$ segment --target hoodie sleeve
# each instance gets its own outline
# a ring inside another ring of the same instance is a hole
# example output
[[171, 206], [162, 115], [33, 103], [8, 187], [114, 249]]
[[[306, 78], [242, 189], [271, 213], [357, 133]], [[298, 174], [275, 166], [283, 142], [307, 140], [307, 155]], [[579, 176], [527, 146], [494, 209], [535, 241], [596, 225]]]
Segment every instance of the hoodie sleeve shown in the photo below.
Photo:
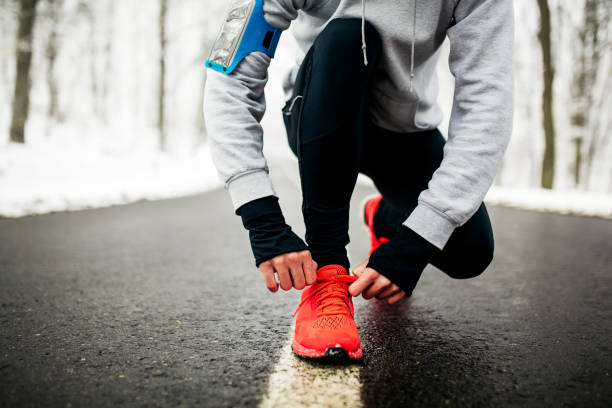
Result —
[[433, 175], [426, 189], [419, 196], [418, 205], [404, 224], [439, 248], [443, 248], [456, 227], [463, 225], [477, 211], [493, 181], [512, 132], [513, 104], [513, 57], [514, 17], [512, 0], [459, 0], [454, 11], [455, 23], [447, 31], [451, 47], [449, 62], [450, 69], [455, 78], [455, 89], [447, 142], [444, 149], [444, 157], [440, 166]]
[[[271, 59], [262, 53], [254, 52], [243, 59], [231, 74], [224, 74], [208, 69], [204, 98], [204, 113], [213, 161], [220, 177], [230, 194], [235, 211], [244, 204], [256, 199], [276, 194], [269, 176], [269, 170], [263, 152], [263, 130], [260, 124], [266, 108], [264, 89], [267, 82], [267, 72]], [[264, 18], [272, 25], [283, 30], [288, 28], [291, 21], [297, 18], [298, 10], [315, 6], [316, 0], [264, 0]]]

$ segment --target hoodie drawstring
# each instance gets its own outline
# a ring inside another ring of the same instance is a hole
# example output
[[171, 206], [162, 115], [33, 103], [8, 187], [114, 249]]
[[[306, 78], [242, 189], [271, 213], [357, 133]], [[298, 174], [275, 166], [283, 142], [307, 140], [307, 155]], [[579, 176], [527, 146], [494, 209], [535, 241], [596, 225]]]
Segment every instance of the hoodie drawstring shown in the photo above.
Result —
[[414, 67], [415, 44], [416, 30], [417, 19], [416, 18], [417, 9], [416, 5], [418, 0], [414, 0], [413, 19], [413, 31], [412, 35], [411, 54], [410, 80], [410, 91], [412, 94], [413, 90]]
[[[411, 51], [410, 74], [410, 92], [413, 92], [414, 65], [415, 45], [417, 17], [417, 0], [413, 0], [413, 28], [411, 44]], [[365, 6], [365, 0], [362, 0], [362, 23], [361, 27], [362, 35], [362, 49], [364, 61], [364, 65], [367, 66], [368, 65], [367, 54], [367, 50], [365, 32], [366, 11]]]
[[364, 64], [366, 67], [368, 64], [367, 55], [366, 50], [367, 50], [365, 34], [365, 0], [362, 0], [362, 23], [361, 27], [362, 35], [362, 47], [361, 47], [363, 52]]

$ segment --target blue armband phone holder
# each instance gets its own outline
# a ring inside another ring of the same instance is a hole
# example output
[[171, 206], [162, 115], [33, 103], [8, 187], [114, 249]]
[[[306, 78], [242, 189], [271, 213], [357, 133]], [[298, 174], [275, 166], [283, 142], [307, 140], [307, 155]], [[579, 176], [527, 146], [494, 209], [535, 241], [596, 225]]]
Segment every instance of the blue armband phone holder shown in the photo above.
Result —
[[263, 6], [263, 0], [233, 0], [224, 22], [218, 35], [206, 64], [208, 68], [227, 74], [231, 73], [243, 58], [250, 53], [259, 51], [273, 59], [282, 31], [268, 24], [264, 17]]

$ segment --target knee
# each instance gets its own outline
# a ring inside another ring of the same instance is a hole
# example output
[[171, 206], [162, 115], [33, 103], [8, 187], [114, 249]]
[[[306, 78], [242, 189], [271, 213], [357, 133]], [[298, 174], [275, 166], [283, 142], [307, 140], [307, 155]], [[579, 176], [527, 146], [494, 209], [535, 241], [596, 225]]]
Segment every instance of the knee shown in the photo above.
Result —
[[[339, 58], [345, 63], [347, 59], [357, 58], [361, 59], [363, 58], [361, 50], [362, 42], [361, 19], [355, 18], [338, 18], [330, 21], [325, 28], [319, 35], [315, 41], [315, 45], [318, 53], [322, 52], [330, 57]], [[375, 27], [370, 22], [365, 21], [365, 36], [367, 49], [368, 59], [373, 60], [377, 58], [381, 49], [381, 40], [380, 35]]]
[[473, 278], [482, 274], [492, 262], [494, 254], [494, 246], [492, 240], [486, 240], [473, 251], [463, 268], [458, 271], [457, 279], [466, 279]]
[[442, 269], [447, 274], [451, 277], [457, 279], [468, 279], [476, 277], [482, 274], [492, 262], [494, 255], [494, 244], [492, 236], [486, 236], [477, 242], [473, 242], [468, 248], [463, 248], [462, 254], [451, 261], [446, 263]]
[[494, 255], [494, 244], [492, 239], [486, 239], [479, 247], [474, 255], [473, 260], [464, 273], [465, 273], [465, 278], [472, 278], [481, 275], [488, 267], [491, 263], [493, 259]]

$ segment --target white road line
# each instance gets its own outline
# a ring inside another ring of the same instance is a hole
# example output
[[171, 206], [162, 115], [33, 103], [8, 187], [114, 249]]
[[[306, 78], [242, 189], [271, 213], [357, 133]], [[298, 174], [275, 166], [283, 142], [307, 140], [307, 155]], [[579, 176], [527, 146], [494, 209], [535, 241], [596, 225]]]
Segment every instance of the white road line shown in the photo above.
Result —
[[270, 378], [267, 394], [259, 405], [260, 408], [293, 407], [313, 407], [318, 408], [353, 407], [357, 408], [363, 406], [361, 399], [360, 366], [355, 364], [344, 366], [323, 365], [311, 363], [303, 360], [294, 355], [291, 348], [291, 343], [294, 328], [292, 328], [289, 339], [283, 348], [278, 362]]

